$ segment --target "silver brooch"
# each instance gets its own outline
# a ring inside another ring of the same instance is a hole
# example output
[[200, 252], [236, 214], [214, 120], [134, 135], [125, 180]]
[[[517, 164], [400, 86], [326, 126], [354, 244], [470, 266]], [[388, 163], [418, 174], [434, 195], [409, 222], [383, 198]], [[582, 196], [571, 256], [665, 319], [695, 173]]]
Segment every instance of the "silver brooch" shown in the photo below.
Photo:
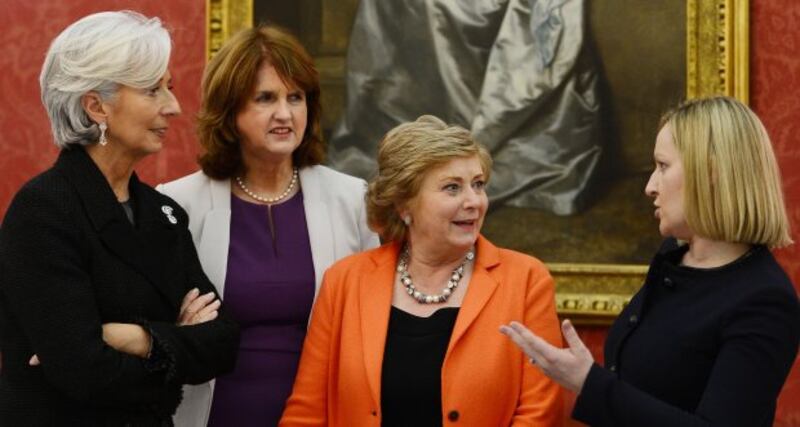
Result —
[[161, 207], [161, 211], [166, 215], [169, 222], [173, 224], [177, 224], [178, 222], [177, 218], [176, 217], [172, 215], [174, 208], [168, 205], [164, 205]]

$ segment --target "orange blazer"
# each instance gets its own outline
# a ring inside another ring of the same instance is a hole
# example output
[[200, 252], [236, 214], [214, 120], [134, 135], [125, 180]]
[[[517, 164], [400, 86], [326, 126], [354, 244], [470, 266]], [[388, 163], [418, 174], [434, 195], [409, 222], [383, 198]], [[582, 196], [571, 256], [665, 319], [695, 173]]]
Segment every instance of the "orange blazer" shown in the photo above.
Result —
[[[442, 367], [442, 420], [444, 426], [560, 426], [563, 418], [563, 404], [560, 387], [528, 362], [521, 351], [505, 336], [499, 332], [499, 327], [513, 320], [520, 320], [552, 344], [561, 346], [561, 336], [554, 301], [554, 283], [545, 266], [537, 259], [517, 252], [497, 248], [481, 236], [476, 243], [476, 258], [470, 283], [458, 314]], [[356, 427], [381, 425], [381, 373], [399, 245], [395, 243], [350, 256], [336, 263], [326, 272], [318, 299], [314, 307], [292, 395], [287, 402], [280, 426], [331, 426]]]

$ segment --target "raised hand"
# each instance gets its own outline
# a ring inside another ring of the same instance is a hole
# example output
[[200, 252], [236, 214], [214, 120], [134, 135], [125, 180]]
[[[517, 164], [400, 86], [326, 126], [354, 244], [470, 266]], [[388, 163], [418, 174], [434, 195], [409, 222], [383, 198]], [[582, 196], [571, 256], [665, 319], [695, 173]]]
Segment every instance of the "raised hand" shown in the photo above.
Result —
[[574, 327], [569, 320], [563, 320], [562, 325], [562, 332], [569, 348], [562, 349], [554, 346], [535, 334], [518, 322], [512, 322], [508, 325], [501, 326], [500, 331], [511, 339], [543, 373], [564, 387], [579, 394], [594, 360], [590, 352], [580, 339]]

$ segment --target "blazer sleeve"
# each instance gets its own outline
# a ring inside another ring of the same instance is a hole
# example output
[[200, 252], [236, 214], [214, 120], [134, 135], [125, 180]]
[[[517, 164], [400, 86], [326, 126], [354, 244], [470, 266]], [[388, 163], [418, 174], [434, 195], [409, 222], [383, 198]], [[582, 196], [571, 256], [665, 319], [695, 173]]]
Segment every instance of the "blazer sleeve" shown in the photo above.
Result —
[[[562, 425], [564, 416], [563, 397], [560, 386], [543, 374], [541, 370], [531, 364], [526, 357], [522, 357], [523, 380], [518, 403], [511, 425], [516, 426], [558, 427]], [[553, 345], [562, 347], [561, 334], [555, 306], [555, 287], [553, 279], [545, 267], [537, 262], [529, 273], [525, 303], [524, 325], [533, 331]]]
[[[216, 319], [196, 325], [179, 326], [172, 322], [142, 322], [150, 332], [166, 359], [167, 376], [166, 381], [181, 384], [200, 384], [233, 370], [239, 345], [239, 327], [228, 314], [223, 303]], [[217, 298], [221, 298], [213, 285], [203, 271], [188, 229], [184, 228], [181, 232], [182, 248], [184, 253], [183, 258], [185, 265], [185, 283], [184, 294], [194, 287], [198, 288], [201, 295], [213, 291]], [[180, 212], [183, 216], [185, 225], [185, 212]]]
[[2, 292], [8, 309], [29, 341], [32, 352], [38, 355], [42, 365], [23, 369], [39, 369], [51, 384], [72, 399], [98, 406], [141, 405], [162, 402], [169, 398], [163, 373], [152, 372], [145, 368], [142, 359], [119, 352], [108, 346], [102, 339], [102, 322], [96, 303], [90, 277], [89, 252], [86, 242], [70, 221], [69, 207], [77, 202], [37, 188], [25, 187], [18, 193], [8, 212], [0, 234], [0, 254], [3, 266]]
[[329, 269], [325, 274], [318, 298], [313, 307], [310, 325], [303, 347], [299, 366], [292, 393], [288, 400], [282, 417], [278, 426], [284, 427], [303, 426], [325, 426], [329, 423], [327, 419], [328, 409], [328, 394], [331, 387], [329, 374], [334, 330], [335, 326], [334, 311], [335, 299], [332, 288], [336, 287], [337, 280]]
[[722, 329], [722, 345], [699, 404], [692, 414], [659, 399], [617, 378], [615, 374], [597, 365], [592, 366], [572, 415], [576, 419], [596, 426], [642, 425], [657, 427], [667, 426], [706, 427], [716, 426], [737, 427], [760, 425], [775, 409], [775, 401], [797, 353], [800, 334], [800, 313], [796, 296], [773, 288], [758, 293], [731, 315]]

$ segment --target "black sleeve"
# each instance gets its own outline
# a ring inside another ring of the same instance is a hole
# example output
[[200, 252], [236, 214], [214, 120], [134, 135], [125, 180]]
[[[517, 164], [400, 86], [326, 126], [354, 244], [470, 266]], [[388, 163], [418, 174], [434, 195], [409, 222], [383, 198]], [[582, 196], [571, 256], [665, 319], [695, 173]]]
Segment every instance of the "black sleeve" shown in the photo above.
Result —
[[41, 363], [39, 367], [47, 381], [72, 399], [100, 406], [135, 405], [157, 404], [169, 398], [170, 390], [166, 387], [164, 373], [149, 372], [139, 358], [116, 351], [102, 341], [102, 325], [89, 274], [89, 252], [86, 240], [80, 234], [68, 208], [79, 203], [65, 191], [45, 191], [38, 187], [26, 186], [18, 193], [7, 214], [0, 233], [0, 256], [3, 266], [2, 289], [10, 314], [16, 318], [33, 352], [39, 356]]
[[[214, 320], [200, 324], [188, 326], [178, 326], [173, 322], [145, 322], [144, 326], [153, 336], [157, 352], [166, 358], [167, 381], [182, 384], [200, 384], [232, 370], [235, 364], [239, 343], [239, 328], [227, 313], [224, 304], [219, 311], [219, 316]], [[210, 292], [217, 293], [214, 287], [203, 271], [188, 229], [184, 228], [181, 232], [182, 257], [186, 267], [184, 293], [196, 287], [200, 290], [201, 295]], [[181, 212], [182, 224], [186, 224], [185, 213]]]
[[614, 373], [595, 365], [591, 369], [574, 408], [573, 418], [594, 426], [648, 426], [659, 427], [684, 426], [688, 427], [701, 426], [749, 427], [762, 424], [774, 414], [776, 400], [797, 353], [800, 336], [800, 313], [796, 296], [772, 287], [752, 296], [729, 316], [722, 332], [722, 345], [700, 402], [694, 413], [687, 412], [658, 399], [618, 379]]

